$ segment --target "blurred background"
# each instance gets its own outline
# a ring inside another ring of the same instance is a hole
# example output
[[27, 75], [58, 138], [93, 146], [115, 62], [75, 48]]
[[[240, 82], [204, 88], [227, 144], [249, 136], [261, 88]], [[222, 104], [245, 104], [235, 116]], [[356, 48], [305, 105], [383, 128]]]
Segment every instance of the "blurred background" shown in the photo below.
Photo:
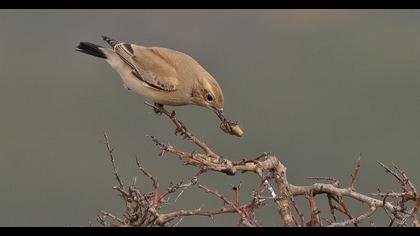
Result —
[[[333, 176], [348, 184], [358, 155], [363, 158], [356, 189], [364, 193], [399, 190], [399, 185], [375, 162], [394, 163], [404, 169], [418, 187], [420, 183], [420, 78], [420, 26], [420, 11], [416, 10], [0, 10], [0, 189], [0, 226], [71, 226], [98, 225], [95, 219], [99, 209], [122, 214], [123, 203], [112, 188], [116, 184], [105, 146], [101, 143], [104, 130], [108, 131], [116, 156], [120, 175], [128, 182], [136, 175], [141, 189], [150, 190], [149, 180], [140, 175], [135, 163], [136, 153], [145, 168], [157, 176], [162, 188], [166, 188], [170, 181], [188, 180], [197, 170], [185, 165], [172, 156], [158, 157], [158, 150], [146, 135], [153, 135], [186, 151], [191, 151], [196, 148], [173, 134], [173, 127], [164, 117], [155, 115], [140, 96], [124, 89], [117, 73], [105, 61], [74, 51], [80, 40], [105, 45], [100, 36], [105, 35], [122, 41], [145, 45], [171, 48], [191, 55], [218, 80], [225, 94], [225, 113], [231, 119], [239, 121], [246, 134], [242, 138], [226, 135], [218, 128], [219, 120], [212, 112], [193, 106], [176, 108], [179, 117], [193, 133], [207, 142], [214, 150], [232, 160], [255, 157], [266, 151], [279, 156], [288, 169], [289, 182], [298, 185], [312, 184], [308, 176]], [[259, 181], [255, 176], [247, 173], [232, 177], [209, 172], [200, 179], [201, 183], [232, 197], [231, 187], [242, 182], [243, 200], [249, 200], [251, 191]], [[217, 209], [223, 205], [221, 200], [191, 188], [185, 192], [176, 204], [170, 203], [163, 211], [194, 208]], [[224, 215], [211, 220], [205, 217], [185, 217], [179, 226], [234, 226], [238, 216]], [[275, 207], [256, 212], [264, 226], [281, 226]], [[321, 213], [328, 217], [327, 198], [318, 196]], [[373, 220], [380, 226], [388, 222], [382, 209]], [[365, 210], [361, 203], [350, 201], [355, 215]], [[302, 197], [299, 203], [307, 204]]]

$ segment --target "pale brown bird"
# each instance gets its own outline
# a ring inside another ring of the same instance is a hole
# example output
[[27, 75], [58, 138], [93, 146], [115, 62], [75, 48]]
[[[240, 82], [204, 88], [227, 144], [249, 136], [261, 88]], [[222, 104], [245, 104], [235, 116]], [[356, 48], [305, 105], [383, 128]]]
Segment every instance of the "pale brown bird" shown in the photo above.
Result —
[[178, 106], [193, 104], [204, 107], [216, 113], [221, 121], [220, 127], [224, 132], [241, 137], [243, 135], [243, 131], [236, 122], [232, 122], [226, 119], [223, 114], [224, 98], [221, 88], [215, 79], [195, 60], [191, 57], [181, 52], [167, 48], [157, 47], [146, 47], [134, 44], [119, 42], [106, 36], [102, 36], [103, 40], [107, 42], [112, 48], [109, 48], [87, 42], [80, 42], [76, 50], [91, 55], [105, 59], [119, 74], [122, 79], [124, 87], [137, 93], [153, 101], [156, 107], [165, 105]]
[[112, 48], [108, 48], [88, 42], [82, 42], [78, 45], [77, 50], [84, 53], [105, 59], [119, 74], [123, 81], [124, 87], [137, 93], [153, 101], [158, 105], [164, 105], [179, 106], [192, 104], [204, 107], [216, 113], [222, 121], [223, 118], [224, 97], [221, 88], [215, 79], [195, 60], [191, 57], [181, 52], [166, 48], [158, 47], [147, 47], [134, 44], [119, 42], [106, 36], [102, 36], [103, 40], [107, 42]]

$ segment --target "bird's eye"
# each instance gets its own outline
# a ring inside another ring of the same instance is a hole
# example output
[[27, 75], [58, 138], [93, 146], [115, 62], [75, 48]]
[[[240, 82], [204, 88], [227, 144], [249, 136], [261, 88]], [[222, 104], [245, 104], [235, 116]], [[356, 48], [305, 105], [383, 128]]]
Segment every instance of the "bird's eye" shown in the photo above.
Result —
[[206, 97], [207, 101], [209, 102], [213, 102], [214, 99], [212, 95], [211, 94], [207, 94]]

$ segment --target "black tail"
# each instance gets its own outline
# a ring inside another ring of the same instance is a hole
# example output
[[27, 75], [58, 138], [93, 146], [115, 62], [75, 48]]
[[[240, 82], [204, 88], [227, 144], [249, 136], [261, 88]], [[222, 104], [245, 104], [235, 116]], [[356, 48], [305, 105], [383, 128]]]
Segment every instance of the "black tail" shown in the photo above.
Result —
[[108, 43], [113, 49], [117, 43], [118, 44], [121, 42], [117, 42], [119, 41], [113, 39], [106, 36], [102, 36], [102, 39]]
[[80, 42], [76, 50], [90, 55], [106, 59], [107, 58], [105, 54], [99, 49], [104, 47], [92, 43], [86, 42]]

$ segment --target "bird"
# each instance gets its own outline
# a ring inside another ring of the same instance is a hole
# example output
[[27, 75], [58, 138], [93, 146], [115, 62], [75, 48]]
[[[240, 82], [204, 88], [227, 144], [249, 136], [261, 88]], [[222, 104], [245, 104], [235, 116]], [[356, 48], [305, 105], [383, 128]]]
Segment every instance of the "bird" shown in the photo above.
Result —
[[215, 78], [208, 72], [192, 57], [182, 52], [172, 49], [161, 47], [149, 47], [131, 43], [121, 42], [106, 36], [101, 37], [111, 47], [106, 47], [88, 42], [79, 42], [76, 50], [105, 60], [118, 73], [122, 80], [124, 87], [154, 102], [156, 106], [162, 107], [165, 105], [174, 106], [195, 105], [203, 107], [212, 111], [222, 120], [225, 119], [223, 115], [224, 102], [224, 98], [222, 90]]

